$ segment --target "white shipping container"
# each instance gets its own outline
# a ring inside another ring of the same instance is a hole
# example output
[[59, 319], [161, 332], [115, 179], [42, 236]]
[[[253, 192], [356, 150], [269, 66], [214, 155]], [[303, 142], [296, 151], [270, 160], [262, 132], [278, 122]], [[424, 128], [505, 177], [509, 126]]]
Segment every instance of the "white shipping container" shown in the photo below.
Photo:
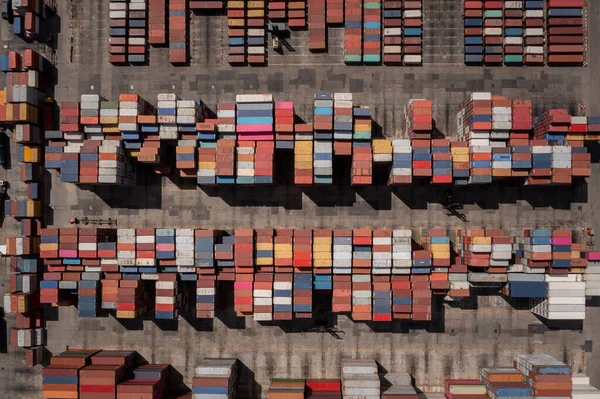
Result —
[[543, 46], [526, 46], [525, 49], [525, 54], [533, 54], [542, 55], [544, 54], [544, 50]]
[[401, 36], [402, 34], [402, 28], [398, 28], [400, 27], [396, 28], [384, 28], [384, 36]]
[[236, 102], [241, 103], [269, 103], [273, 102], [273, 98], [272, 94], [240, 94], [236, 95]]

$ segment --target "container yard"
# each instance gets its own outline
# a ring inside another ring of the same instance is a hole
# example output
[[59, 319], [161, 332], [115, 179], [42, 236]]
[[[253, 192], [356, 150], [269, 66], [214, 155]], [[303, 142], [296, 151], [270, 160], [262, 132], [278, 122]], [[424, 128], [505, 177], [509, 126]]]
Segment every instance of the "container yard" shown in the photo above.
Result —
[[600, 135], [598, 30], [600, 9], [594, 2], [575, 0], [511, 1], [308, 0], [302, 1], [90, 0], [78, 1], [2, 0], [0, 68], [0, 191], [4, 213], [0, 231], [0, 398], [178, 398], [207, 399], [358, 398], [455, 399], [600, 398], [600, 365], [596, 332], [600, 327], [600, 252], [597, 247]]

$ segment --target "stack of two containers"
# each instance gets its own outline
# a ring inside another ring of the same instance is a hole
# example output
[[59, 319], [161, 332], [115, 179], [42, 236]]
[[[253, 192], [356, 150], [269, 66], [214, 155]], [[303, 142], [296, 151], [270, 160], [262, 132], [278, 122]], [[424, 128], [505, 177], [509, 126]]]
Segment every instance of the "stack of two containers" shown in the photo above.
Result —
[[[334, 98], [331, 93], [319, 93], [315, 96], [314, 107], [315, 118], [314, 127], [314, 161], [313, 165], [314, 181], [315, 184], [333, 184], [333, 143], [335, 124], [333, 121], [334, 116]], [[316, 119], [319, 115], [319, 120]]]

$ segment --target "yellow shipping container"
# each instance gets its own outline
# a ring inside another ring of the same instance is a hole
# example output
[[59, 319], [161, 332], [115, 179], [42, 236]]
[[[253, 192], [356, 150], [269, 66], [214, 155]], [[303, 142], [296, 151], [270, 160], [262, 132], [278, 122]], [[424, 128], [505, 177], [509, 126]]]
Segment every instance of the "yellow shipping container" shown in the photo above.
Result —
[[247, 13], [248, 18], [264, 18], [264, 9], [249, 9], [248, 8]]
[[470, 161], [470, 157], [467, 153], [466, 155], [453, 155], [452, 157], [452, 161], [454, 162], [458, 162], [465, 163]]
[[272, 265], [273, 263], [273, 258], [257, 258], [256, 261], [256, 265], [259, 266], [263, 266]]
[[8, 104], [6, 108], [6, 121], [13, 121], [13, 108], [11, 104]]
[[18, 313], [27, 313], [29, 310], [29, 302], [28, 297], [24, 296], [19, 296], [17, 300], [17, 309]]
[[571, 257], [572, 259], [576, 259], [581, 258], [581, 254], [580, 251], [571, 251]]
[[450, 252], [437, 251], [433, 251], [435, 252], [432, 252], [432, 258], [435, 259], [449, 259], [450, 257]]
[[481, 245], [491, 245], [492, 243], [492, 238], [490, 237], [473, 237], [471, 238], [471, 242], [472, 244]]
[[372, 141], [373, 149], [373, 153], [376, 154], [392, 154], [392, 145], [390, 140], [384, 139], [376, 139]]
[[129, 156], [136, 158], [139, 156], [140, 152], [139, 150], [130, 150], [130, 152], [128, 152]]
[[316, 252], [326, 252], [331, 253], [331, 243], [325, 244], [320, 244], [314, 243], [313, 246], [313, 251]]
[[585, 272], [585, 268], [580, 268], [572, 267], [569, 271], [570, 274], [584, 274]]
[[313, 163], [311, 162], [296, 162], [295, 164], [295, 168], [297, 169], [301, 169], [312, 170], [313, 166]]
[[211, 170], [216, 169], [216, 162], [199, 162], [198, 164], [198, 168], [201, 169], [207, 169]]
[[449, 251], [449, 244], [429, 244], [429, 249], [434, 252], [437, 251]]
[[0, 105], [5, 105], [6, 103], [6, 89], [2, 89], [0, 92]]
[[118, 126], [103, 126], [102, 128], [102, 132], [105, 133], [120, 133], [120, 131], [118, 128]]
[[313, 160], [312, 155], [296, 155], [295, 157], [295, 161], [298, 162], [311, 162], [311, 164]]
[[228, 1], [227, 3], [227, 7], [230, 9], [243, 9], [245, 6], [245, 2], [243, 1]]
[[257, 243], [256, 245], [256, 249], [259, 250], [265, 250], [270, 251], [268, 250], [273, 250], [273, 244], [271, 243]]
[[451, 154], [454, 155], [469, 155], [470, 151], [471, 150], [467, 147], [452, 147], [451, 150]]
[[331, 255], [330, 253], [322, 252], [313, 252], [313, 259], [325, 260], [330, 259], [331, 259]]
[[245, 23], [244, 19], [229, 19], [228, 22], [228, 26], [233, 27], [244, 27]]
[[30, 217], [42, 217], [41, 212], [42, 208], [41, 205], [41, 201], [37, 200], [27, 200], [27, 216]]
[[355, 124], [354, 130], [355, 132], [358, 131], [362, 132], [365, 131], [371, 131], [371, 125], [370, 123], [368, 124]]
[[44, 390], [42, 387], [42, 396], [44, 399], [55, 398], [59, 397], [62, 399], [78, 399], [79, 397], [79, 392], [77, 391], [66, 391]]
[[332, 261], [330, 260], [314, 260], [313, 263], [315, 267], [332, 267]]
[[110, 125], [114, 125], [118, 124], [118, 117], [116, 116], [101, 116], [99, 119], [100, 124], [103, 125], [105, 124]]
[[568, 140], [577, 141], [584, 141], [585, 139], [585, 135], [583, 134], [577, 134], [569, 133], [566, 135], [566, 139]]
[[275, 244], [274, 246], [277, 251], [281, 250], [284, 251], [292, 251], [292, 244]]
[[263, 10], [265, 6], [264, 1], [263, 1], [252, 0], [247, 2], [247, 8], [250, 9], [257, 9], [262, 8]]
[[58, 244], [56, 243], [41, 243], [39, 247], [41, 251], [47, 251], [45, 250], [51, 251], [58, 250]]

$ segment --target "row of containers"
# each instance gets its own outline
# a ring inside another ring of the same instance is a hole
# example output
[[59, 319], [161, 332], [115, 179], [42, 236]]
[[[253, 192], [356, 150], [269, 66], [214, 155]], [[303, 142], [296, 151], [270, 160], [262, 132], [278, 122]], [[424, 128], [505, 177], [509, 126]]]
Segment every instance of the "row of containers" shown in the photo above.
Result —
[[267, 60], [266, 13], [266, 1], [227, 1], [227, 8], [228, 34], [228, 62], [232, 65], [261, 65], [265, 64]]
[[465, 65], [545, 65], [571, 65], [575, 66], [584, 64], [587, 43], [586, 39], [585, 10], [583, 0], [548, 0], [544, 11], [544, 1], [474, 1], [466, 0], [464, 6]]
[[[65, 182], [96, 184], [104, 183], [135, 184], [135, 163], [140, 162], [152, 165], [158, 174], [168, 173], [175, 166], [181, 177], [196, 179], [199, 185], [230, 184], [270, 184], [275, 182], [274, 169], [277, 154], [293, 149], [295, 184], [332, 184], [334, 156], [352, 156], [351, 180], [354, 185], [372, 184], [373, 165], [378, 165], [379, 174], [389, 164], [388, 184], [407, 184], [418, 178], [441, 184], [484, 184], [500, 179], [518, 179], [525, 184], [571, 184], [574, 178], [588, 177], [590, 173], [590, 155], [584, 146], [585, 141], [599, 139], [600, 117], [570, 116], [567, 110], [550, 110], [533, 119], [531, 101], [508, 99], [488, 93], [473, 93], [461, 104], [457, 117], [458, 141], [431, 138], [433, 124], [431, 100], [410, 100], [405, 109], [405, 135], [411, 139], [373, 138], [372, 110], [368, 107], [354, 105], [351, 93], [319, 93], [315, 94], [313, 123], [296, 123], [293, 102], [274, 102], [271, 95], [238, 95], [235, 103], [218, 103], [216, 118], [210, 118], [210, 112], [201, 101], [179, 100], [175, 94], [159, 94], [158, 107], [154, 107], [137, 95], [121, 95], [119, 102], [106, 101], [97, 95], [82, 95], [80, 103], [66, 102], [62, 104], [60, 131], [46, 131], [45, 166], [49, 169], [59, 169]], [[84, 169], [90, 174], [82, 180]]]
[[[307, 14], [307, 0], [295, 1], [269, 0], [267, 6], [268, 12], [267, 16], [271, 27], [276, 26], [281, 31], [288, 29], [292, 30], [303, 29], [307, 28], [307, 17], [310, 22], [311, 16]], [[325, 2], [320, 1], [319, 5]]]
[[109, 61], [114, 64], [136, 63], [144, 65], [147, 61], [147, 56], [148, 48], [147, 44], [148, 36], [148, 4], [146, 0], [111, 0], [109, 7], [109, 16], [110, 20], [109, 25]]
[[335, 313], [347, 313], [356, 321], [390, 321], [394, 319], [432, 320], [434, 315], [434, 295], [468, 297], [472, 286], [494, 283], [502, 294], [512, 298], [530, 298], [531, 312], [550, 320], [581, 320], [585, 318], [585, 296], [600, 296], [600, 252], [586, 251], [585, 244], [574, 242], [574, 231], [531, 229], [508, 232], [501, 229], [460, 229], [450, 232], [444, 229], [422, 230], [415, 240], [410, 230], [334, 230], [238, 229], [231, 235], [224, 231], [188, 229], [123, 229], [66, 228], [62, 229], [41, 229], [39, 238], [7, 238], [7, 253], [11, 258], [10, 292], [4, 298], [5, 312], [20, 314], [19, 329], [34, 334], [39, 325], [38, 310], [43, 303], [65, 305], [76, 302], [80, 317], [97, 317], [102, 309], [114, 312], [117, 318], [135, 318], [153, 311], [157, 319], [176, 319], [195, 304], [197, 318], [214, 318], [227, 302], [224, 292], [231, 292], [231, 288], [219, 289], [233, 281], [233, 308], [239, 316], [252, 316], [256, 321], [288, 320], [312, 317], [314, 293], [330, 295], [330, 310]]
[[345, 2], [344, 35], [344, 60], [346, 64], [380, 64], [384, 62], [388, 64], [422, 65], [422, 1], [385, 1], [382, 14], [382, 1], [354, 0]]
[[[225, 398], [232, 399], [238, 396], [238, 387], [242, 382], [239, 376], [239, 361], [234, 358], [205, 358], [197, 365], [190, 390], [176, 386], [171, 376], [177, 373], [169, 364], [148, 364], [136, 351], [70, 349], [53, 357], [49, 365], [42, 369], [42, 397], [49, 399], [67, 398], [74, 399], [109, 398], [124, 399], [138, 397], [193, 399]], [[574, 374], [569, 366], [546, 354], [519, 354], [514, 356], [513, 364], [502, 367], [481, 367], [479, 378], [467, 379], [444, 378], [442, 392], [447, 399], [465, 398], [492, 399], [509, 397], [522, 398], [540, 397], [584, 399], [597, 397], [600, 392], [589, 383], [589, 378], [583, 374]], [[355, 360], [341, 359], [340, 378], [320, 379], [288, 378], [274, 378], [270, 380], [266, 394], [267, 399], [350, 399], [359, 397], [366, 399], [416, 399], [420, 397], [417, 383], [408, 373], [381, 372], [379, 364], [373, 359]]]
[[43, 0], [15, 0], [3, 2], [2, 9], [2, 18], [12, 25], [12, 32], [16, 35], [28, 41], [39, 40], [44, 41], [48, 36], [48, 32], [49, 28], [47, 20], [55, 11]]
[[[27, 187], [25, 199], [15, 199], [10, 205], [12, 214], [17, 215], [21, 218], [19, 244], [27, 252], [39, 243], [39, 231], [41, 227], [44, 210], [44, 188], [42, 163], [44, 158], [42, 126], [47, 116], [42, 110], [42, 104], [48, 85], [46, 77], [50, 73], [52, 66], [42, 55], [27, 48], [22, 55], [16, 52], [12, 52], [0, 57], [0, 70], [6, 72], [5, 87], [0, 93], [0, 109], [1, 119], [12, 124], [17, 123], [14, 127], [12, 137], [16, 145], [19, 168], [19, 179]], [[10, 331], [11, 345], [30, 348], [26, 354], [26, 365], [32, 366], [42, 361], [45, 353], [43, 347], [46, 343], [46, 334], [44, 318], [36, 297], [23, 296], [12, 300], [10, 306], [17, 313], [16, 328]], [[29, 274], [25, 277], [15, 270], [11, 270], [11, 274], [17, 279], [17, 289], [22, 292], [34, 292], [38, 290], [41, 270], [36, 267], [37, 260], [22, 261], [22, 271]], [[39, 2], [13, 1], [12, 5], [20, 9], [29, 9]], [[38, 310], [29, 311], [30, 307]]]

